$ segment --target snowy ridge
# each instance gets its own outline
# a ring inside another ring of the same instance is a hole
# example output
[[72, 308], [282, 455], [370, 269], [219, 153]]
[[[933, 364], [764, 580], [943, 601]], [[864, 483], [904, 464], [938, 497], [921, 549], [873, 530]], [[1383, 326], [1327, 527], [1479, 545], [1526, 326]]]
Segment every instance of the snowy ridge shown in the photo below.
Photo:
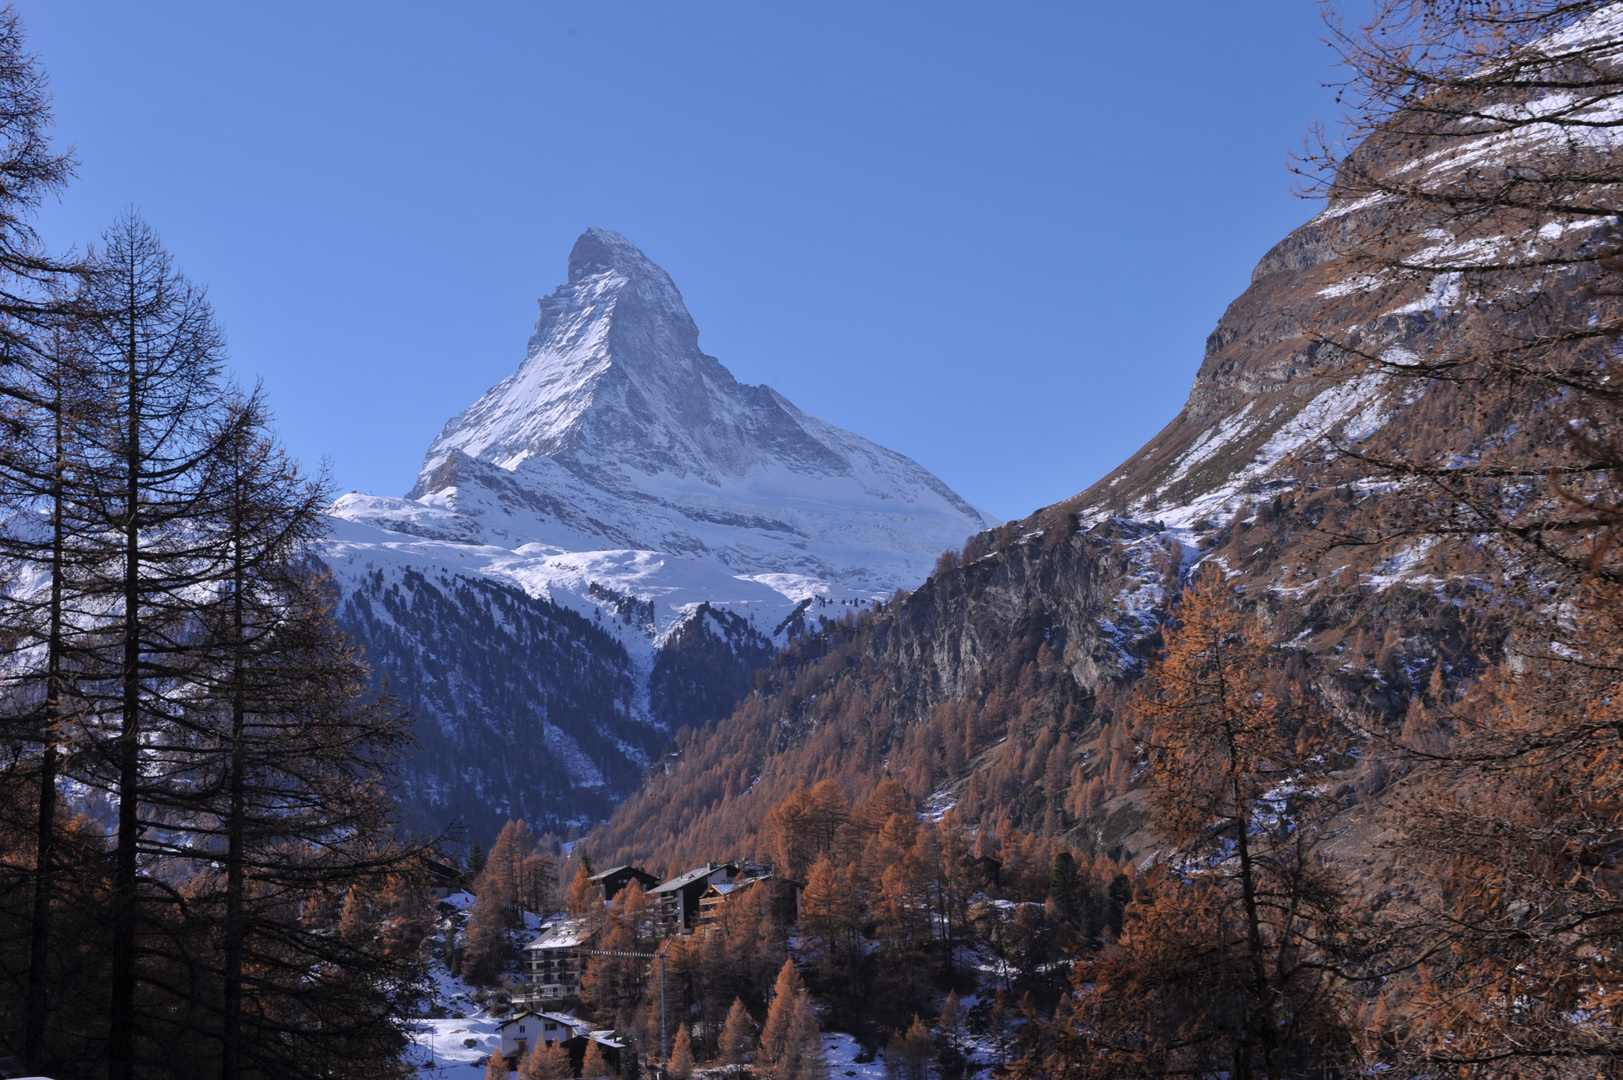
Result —
[[[644, 764], [666, 721], [651, 709], [647, 687], [663, 647], [703, 606], [741, 618], [763, 645], [793, 633], [802, 604], [810, 620], [863, 606], [924, 581], [942, 552], [997, 524], [912, 460], [803, 412], [769, 387], [743, 385], [698, 346], [698, 331], [670, 277], [618, 233], [590, 228], [570, 253], [567, 282], [545, 299], [519, 369], [448, 423], [428, 449], [415, 487], [404, 499], [353, 493], [336, 500], [325, 555], [345, 596], [427, 586], [472, 606], [457, 618], [480, 621], [487, 613], [453, 581], [492, 583], [576, 615], [616, 643], [635, 689], [620, 716], [648, 733], [620, 732], [623, 761], [607, 761], [581, 750], [582, 731], [540, 715], [522, 725], [566, 763], [577, 787], [620, 788], [608, 778]], [[436, 722], [448, 738], [482, 721], [460, 715], [461, 702], [482, 697], [446, 676]], [[459, 657], [424, 653], [423, 662], [462, 668]], [[395, 663], [415, 650], [389, 635]], [[385, 634], [383, 616], [367, 610], [376, 634]]]
[[[569, 281], [545, 300], [520, 369], [447, 424], [428, 450], [417, 484], [404, 500], [356, 494], [339, 499], [332, 511], [337, 519], [433, 541], [470, 546], [458, 558], [479, 560], [538, 594], [575, 591], [589, 579], [654, 600], [666, 615], [699, 602], [772, 603], [756, 583], [792, 606], [808, 596], [875, 597], [922, 582], [941, 553], [995, 523], [915, 462], [797, 409], [769, 387], [740, 385], [717, 360], [699, 351], [698, 333], [671, 278], [620, 235], [594, 227], [579, 239], [569, 259]], [[586, 560], [558, 558], [583, 551], [599, 554]], [[366, 543], [401, 544], [375, 534]]]

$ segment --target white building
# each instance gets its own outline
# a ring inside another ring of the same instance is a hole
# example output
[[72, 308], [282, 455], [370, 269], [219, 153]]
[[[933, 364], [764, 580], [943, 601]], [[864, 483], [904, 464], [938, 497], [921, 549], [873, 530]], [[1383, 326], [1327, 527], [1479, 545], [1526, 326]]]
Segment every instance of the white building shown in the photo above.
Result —
[[579, 996], [586, 957], [583, 951], [592, 948], [596, 933], [584, 918], [568, 918], [544, 925], [536, 938], [524, 947], [525, 967], [532, 994], [540, 1000], [557, 1000]]
[[511, 1061], [516, 1060], [521, 1063], [524, 1056], [536, 1044], [548, 1045], [567, 1042], [578, 1035], [588, 1035], [591, 1026], [569, 1015], [533, 1011], [526, 1009], [513, 1014], [498, 1026], [501, 1042], [501, 1053]]

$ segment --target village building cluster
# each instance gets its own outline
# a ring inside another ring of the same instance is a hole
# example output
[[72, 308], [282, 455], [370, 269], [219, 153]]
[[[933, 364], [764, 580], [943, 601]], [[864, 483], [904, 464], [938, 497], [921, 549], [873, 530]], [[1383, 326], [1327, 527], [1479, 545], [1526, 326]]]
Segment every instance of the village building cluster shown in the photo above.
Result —
[[[552, 1010], [581, 996], [584, 972], [599, 943], [600, 926], [588, 916], [559, 916], [544, 921], [535, 937], [523, 949], [526, 985], [513, 994], [519, 1008], [500, 1023], [501, 1054], [511, 1062], [520, 1062], [532, 1047], [563, 1045], [577, 1066], [593, 1042], [608, 1064], [617, 1070], [625, 1042], [612, 1029], [596, 1030], [571, 1014]], [[725, 904], [755, 889], [770, 889], [770, 901], [786, 924], [797, 922], [804, 883], [774, 873], [771, 868], [749, 862], [708, 863], [664, 882], [637, 866], [616, 866], [589, 878], [607, 907], [634, 880], [655, 902], [655, 928], [663, 939], [705, 932], [721, 918]]]
[[[762, 888], [772, 890], [772, 899], [786, 924], [798, 922], [799, 903], [804, 884], [752, 863], [735, 861], [722, 863], [710, 862], [664, 882], [641, 868], [622, 864], [592, 876], [591, 881], [601, 892], [604, 903], [610, 903], [633, 880], [656, 901], [656, 928], [665, 939], [702, 932], [719, 918], [723, 905], [751, 889]], [[591, 919], [578, 917], [550, 919], [524, 948], [524, 967], [528, 982], [525, 999], [543, 1004], [579, 997], [587, 959], [597, 946], [598, 931]]]

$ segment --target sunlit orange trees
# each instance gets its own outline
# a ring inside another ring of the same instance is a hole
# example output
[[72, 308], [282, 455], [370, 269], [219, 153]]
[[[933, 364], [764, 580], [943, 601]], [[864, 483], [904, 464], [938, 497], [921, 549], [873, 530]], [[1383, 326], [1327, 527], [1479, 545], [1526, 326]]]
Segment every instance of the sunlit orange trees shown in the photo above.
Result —
[[1504, 665], [1454, 704], [1446, 704], [1409, 740], [1417, 765], [1399, 805], [1399, 845], [1406, 870], [1418, 869], [1399, 901], [1380, 914], [1396, 945], [1388, 966], [1414, 969], [1387, 981], [1374, 1015], [1382, 1043], [1376, 1048], [1400, 1074], [1547, 1077], [1603, 1074], [1623, 1055], [1623, 997], [1617, 969], [1623, 953], [1623, 914], [1615, 901], [1623, 882], [1623, 634], [1617, 589], [1598, 585], [1577, 594], [1560, 648], [1526, 642]]
[[1224, 1072], [1237, 1080], [1330, 1066], [1349, 1057], [1351, 1043], [1330, 961], [1342, 930], [1342, 903], [1335, 875], [1320, 857], [1321, 783], [1335, 749], [1324, 722], [1278, 674], [1262, 623], [1238, 607], [1222, 575], [1213, 568], [1190, 583], [1177, 609], [1163, 656], [1149, 666], [1131, 704], [1132, 722], [1144, 755], [1154, 824], [1167, 844], [1161, 863], [1130, 914], [1120, 943], [1077, 969], [1075, 1010], [1042, 1030], [1022, 1068], [1026, 1074], [1093, 1076], [1142, 1076]]

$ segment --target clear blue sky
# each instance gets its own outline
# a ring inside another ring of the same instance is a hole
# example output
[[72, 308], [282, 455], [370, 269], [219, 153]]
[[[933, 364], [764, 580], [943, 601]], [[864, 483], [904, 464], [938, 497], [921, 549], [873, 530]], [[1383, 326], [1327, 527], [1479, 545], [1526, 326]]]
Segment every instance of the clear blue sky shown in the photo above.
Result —
[[60, 139], [77, 145], [81, 177], [41, 221], [52, 244], [85, 243], [131, 203], [157, 228], [185, 272], [208, 286], [243, 380], [264, 380], [285, 442], [307, 465], [329, 457], [340, 489], [404, 494], [440, 426], [521, 362], [539, 298], [561, 282], [570, 244], [588, 224], [621, 230], [673, 275], [701, 329], [701, 345], [746, 382], [766, 382], [809, 411], [914, 457], [979, 506], [1008, 519], [1078, 492], [1152, 436], [1180, 408], [1213, 324], [1265, 250], [1317, 208], [1292, 196], [1287, 160], [1313, 118], [1331, 119], [1332, 59], [1312, 0], [1050, 4], [455, 3], [185, 4], [19, 0], [19, 9], [53, 82]]

